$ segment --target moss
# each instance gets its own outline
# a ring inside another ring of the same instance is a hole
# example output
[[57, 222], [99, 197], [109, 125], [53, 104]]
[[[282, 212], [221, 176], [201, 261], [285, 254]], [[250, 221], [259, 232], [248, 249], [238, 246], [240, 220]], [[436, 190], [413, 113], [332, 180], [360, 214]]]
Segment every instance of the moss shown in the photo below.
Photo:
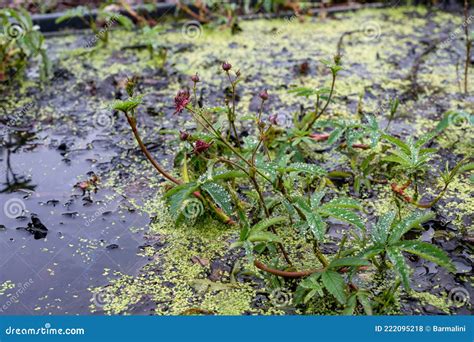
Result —
[[[156, 304], [155, 314], [181, 314], [196, 308], [220, 314], [238, 314], [256, 312], [251, 307], [251, 302], [256, 292], [247, 284], [230, 284], [228, 280], [224, 282], [207, 280], [206, 275], [211, 272], [210, 263], [217, 260], [221, 260], [228, 251], [229, 240], [234, 234], [236, 230], [213, 221], [207, 220], [194, 226], [186, 225], [175, 227], [165, 205], [160, 201], [149, 201], [142, 207], [147, 214], [154, 217], [149, 233], [159, 240], [165, 246], [159, 248], [147, 247], [144, 253], [154, 260], [140, 272], [137, 277], [116, 273], [109, 286], [104, 289], [92, 289], [95, 294], [105, 290], [106, 305], [102, 308], [107, 312], [113, 314], [127, 312], [143, 298], [147, 298]], [[230, 279], [228, 272], [222, 271], [222, 279]], [[197, 257], [208, 262], [206, 263], [192, 262]]]
[[447, 314], [448, 314], [452, 313], [450, 312], [449, 303], [446, 297], [438, 296], [435, 295], [428, 292], [424, 292], [410, 291], [409, 296], [418, 300], [422, 305], [426, 305], [428, 304], [434, 306]]
[[8, 280], [0, 284], [0, 296], [2, 296], [10, 290], [15, 288], [15, 284], [12, 281]]

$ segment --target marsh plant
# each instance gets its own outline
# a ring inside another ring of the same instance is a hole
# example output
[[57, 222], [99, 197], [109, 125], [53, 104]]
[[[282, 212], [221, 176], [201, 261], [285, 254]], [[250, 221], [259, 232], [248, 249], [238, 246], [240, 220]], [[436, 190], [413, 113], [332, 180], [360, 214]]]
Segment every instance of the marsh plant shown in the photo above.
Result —
[[[192, 89], [181, 89], [175, 97], [175, 115], [190, 115], [196, 123], [193, 131], [181, 131], [175, 138], [181, 143], [174, 160], [175, 170], [168, 171], [154, 159], [140, 136], [137, 121], [141, 99], [135, 92], [135, 80], [128, 80], [126, 88], [129, 98], [115, 103], [113, 108], [124, 114], [141, 149], [158, 173], [172, 184], [164, 195], [177, 224], [191, 224], [209, 215], [227, 224], [229, 228], [238, 227], [241, 232], [230, 248], [243, 248], [248, 267], [259, 270], [270, 283], [276, 281], [294, 292], [293, 304], [309, 311], [317, 298], [325, 297], [331, 304], [331, 309], [350, 314], [384, 313], [401, 285], [409, 291], [410, 270], [405, 259], [405, 253], [413, 254], [453, 271], [453, 266], [447, 255], [434, 244], [422, 242], [407, 232], [423, 230], [423, 224], [435, 216], [429, 208], [439, 201], [452, 181], [459, 173], [473, 168], [465, 159], [439, 176], [444, 185], [439, 195], [428, 204], [420, 205], [420, 183], [434, 150], [424, 146], [436, 137], [437, 132], [404, 142], [383, 130], [374, 116], [362, 114], [358, 120], [333, 120], [328, 114], [336, 90], [338, 73], [343, 67], [341, 57], [336, 55], [331, 61], [323, 61], [328, 70], [328, 86], [320, 88], [295, 88], [290, 92], [310, 101], [310, 109], [294, 114], [292, 128], [280, 127], [276, 117], [265, 112], [265, 104], [273, 100], [271, 92], [263, 88], [254, 95], [261, 102], [258, 111], [250, 116], [239, 113], [236, 103], [237, 88], [241, 86], [242, 73], [229, 62], [222, 63], [221, 72], [228, 86], [222, 107], [211, 107], [196, 98], [196, 91], [201, 81], [198, 74], [191, 77]], [[353, 183], [356, 193], [383, 177], [387, 186], [406, 177], [402, 190], [395, 184], [394, 191], [413, 206], [401, 211], [395, 205], [372, 225], [367, 223], [364, 206], [357, 196], [342, 195], [331, 180], [337, 170], [330, 170], [314, 161], [314, 144], [324, 144], [328, 148], [338, 149], [346, 154], [351, 164]], [[335, 222], [342, 223], [346, 228], [334, 251], [328, 252], [324, 245], [330, 238], [327, 230]], [[388, 274], [382, 290], [375, 291], [372, 283], [359, 281], [367, 271]], [[404, 190], [411, 185], [416, 188], [412, 199], [404, 198]], [[247, 129], [249, 122], [254, 128]]]
[[34, 26], [31, 17], [27, 11], [23, 10], [5, 9], [0, 9], [0, 82], [8, 81], [17, 78], [21, 78], [27, 66], [35, 57], [39, 56], [41, 60], [40, 69], [39, 67], [41, 80], [46, 80], [51, 71], [51, 65], [47, 55], [44, 43], [44, 37], [40, 32], [38, 27]]
[[97, 41], [101, 42], [106, 46], [109, 41], [109, 37], [112, 26], [117, 25], [129, 30], [133, 28], [134, 24], [132, 20], [126, 16], [121, 14], [112, 6], [102, 5], [95, 14], [87, 7], [83, 6], [79, 6], [66, 11], [63, 15], [56, 20], [56, 25], [72, 19], [77, 18], [83, 22], [85, 26], [90, 28], [96, 38], [87, 43], [88, 47], [94, 47]]

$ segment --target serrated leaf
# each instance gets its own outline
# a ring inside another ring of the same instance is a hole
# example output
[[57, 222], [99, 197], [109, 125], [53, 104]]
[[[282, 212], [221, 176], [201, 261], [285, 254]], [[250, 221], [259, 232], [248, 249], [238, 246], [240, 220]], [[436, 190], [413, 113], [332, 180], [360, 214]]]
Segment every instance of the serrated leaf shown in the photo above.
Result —
[[248, 176], [243, 171], [235, 170], [231, 170], [229, 171], [219, 171], [212, 175], [210, 180], [214, 182], [214, 181], [221, 180], [228, 180], [238, 178], [244, 178]]
[[262, 231], [274, 225], [280, 224], [288, 221], [287, 217], [281, 216], [277, 216], [275, 217], [267, 218], [262, 220], [252, 227], [252, 231], [254, 232], [258, 231]]
[[325, 238], [324, 237], [326, 230], [326, 224], [323, 220], [318, 214], [311, 212], [309, 213], [305, 213], [306, 218], [309, 229], [317, 240], [321, 241]]
[[298, 96], [302, 96], [307, 97], [317, 94], [319, 92], [315, 89], [306, 87], [299, 87], [289, 90], [288, 93], [296, 94], [294, 95]]
[[428, 132], [420, 137], [414, 144], [415, 149], [416, 148], [419, 148], [427, 143], [434, 138], [437, 134], [437, 132]]
[[342, 313], [344, 315], [353, 315], [357, 304], [357, 300], [356, 295], [351, 295], [348, 299], [345, 307]]
[[369, 294], [365, 292], [359, 291], [357, 293], [357, 298], [358, 300], [362, 305], [367, 316], [368, 315], [373, 315], [372, 305], [371, 304], [368, 295], [369, 297]]
[[386, 140], [400, 148], [400, 149], [408, 155], [412, 152], [410, 152], [410, 147], [405, 143], [399, 139], [395, 137], [385, 134], [384, 133], [382, 137]]
[[328, 267], [333, 269], [336, 268], [348, 266], [352, 266], [356, 267], [361, 266], [369, 266], [370, 262], [364, 259], [355, 257], [344, 257], [346, 258], [342, 258], [331, 261], [331, 262]]
[[[165, 194], [165, 196], [168, 200], [171, 215], [175, 217], [177, 221], [185, 208], [185, 201], [189, 199], [193, 192], [197, 190], [198, 186], [194, 183], [188, 183], [176, 186]], [[197, 199], [193, 198], [194, 201], [200, 201]]]
[[429, 243], [418, 241], [402, 241], [394, 245], [398, 248], [409, 253], [417, 255], [429, 261], [431, 261], [443, 267], [452, 272], [455, 272], [456, 270], [450, 259], [446, 253], [442, 250], [434, 245]]
[[129, 113], [129, 112], [134, 110], [141, 104], [142, 100], [142, 95], [139, 96], [130, 98], [124, 101], [117, 101], [113, 103], [112, 108], [115, 110], [121, 111], [125, 113]]
[[397, 214], [393, 211], [385, 213], [382, 217], [381, 216], [374, 227], [373, 231], [372, 232], [372, 237], [374, 241], [375, 242], [381, 244], [385, 244], [386, 241], [391, 230], [391, 227], [396, 215]]
[[311, 208], [313, 211], [317, 211], [319, 209], [321, 202], [321, 201], [324, 197], [326, 193], [324, 191], [320, 191], [318, 192], [314, 192], [311, 196], [310, 200]]
[[255, 232], [251, 232], [248, 238], [248, 241], [253, 242], [277, 242], [281, 243], [282, 241], [280, 237], [270, 232], [267, 232], [257, 231]]
[[340, 208], [353, 209], [362, 210], [362, 207], [359, 201], [355, 199], [344, 197], [339, 197], [333, 199], [327, 203], [326, 203], [321, 207], [326, 208]]
[[328, 292], [336, 298], [339, 303], [344, 304], [346, 303], [345, 282], [343, 278], [340, 274], [336, 272], [331, 270], [326, 270], [328, 271], [323, 272], [321, 278], [324, 285]]
[[230, 195], [224, 187], [216, 183], [206, 183], [200, 187], [205, 191], [211, 196], [213, 200], [227, 215], [232, 215], [233, 211]]
[[399, 249], [391, 246], [386, 249], [387, 255], [392, 263], [396, 271], [400, 277], [405, 288], [406, 289], [408, 290], [410, 286], [409, 285], [409, 270], [404, 257]]
[[300, 282], [299, 286], [303, 287], [307, 289], [316, 289], [321, 290], [320, 294], [323, 295], [322, 288], [319, 282], [320, 276], [321, 278], [321, 273], [315, 273], [310, 276], [304, 279]]
[[349, 223], [354, 225], [362, 230], [365, 230], [365, 225], [364, 223], [358, 215], [351, 211], [343, 208], [328, 207], [326, 208], [321, 208], [320, 213], [323, 215], [329, 216], [338, 220]]
[[285, 172], [301, 172], [313, 175], [314, 176], [322, 176], [326, 174], [328, 172], [321, 167], [317, 165], [312, 164], [300, 163], [293, 163], [284, 169]]
[[329, 145], [331, 145], [335, 143], [336, 141], [340, 139], [344, 132], [344, 129], [342, 128], [335, 128], [330, 134], [328, 139], [326, 143]]
[[376, 246], [372, 246], [368, 248], [365, 249], [360, 255], [360, 257], [369, 259], [375, 256], [380, 254], [385, 251], [385, 248], [381, 246], [377, 245]]
[[432, 212], [414, 212], [408, 217], [402, 220], [395, 225], [392, 230], [389, 236], [388, 240], [389, 244], [393, 244], [399, 241], [403, 235], [407, 233], [410, 230], [433, 218], [436, 215]]

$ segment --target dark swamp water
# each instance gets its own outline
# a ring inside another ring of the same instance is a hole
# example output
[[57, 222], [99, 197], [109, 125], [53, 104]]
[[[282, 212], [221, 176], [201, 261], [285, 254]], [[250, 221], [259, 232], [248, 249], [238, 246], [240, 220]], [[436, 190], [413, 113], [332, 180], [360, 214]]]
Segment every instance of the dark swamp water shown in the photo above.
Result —
[[[239, 108], [246, 113], [253, 113], [258, 106], [254, 94], [265, 85], [273, 96], [269, 110], [278, 113], [281, 120], [300, 108], [299, 100], [287, 94], [289, 84], [320, 86], [328, 77], [315, 61], [333, 54], [340, 35], [368, 21], [380, 29], [376, 37], [349, 37], [344, 40], [344, 52], [348, 56], [332, 113], [345, 117], [356, 110], [359, 96], [362, 91], [368, 111], [377, 112], [390, 96], [399, 95], [404, 101], [404, 112], [392, 125], [394, 132], [402, 136], [423, 131], [450, 109], [473, 111], [473, 94], [461, 95], [450, 53], [432, 54], [422, 61], [417, 80], [407, 79], [407, 75], [433, 37], [447, 37], [459, 24], [459, 18], [446, 14], [430, 15], [424, 9], [412, 9], [371, 11], [339, 15], [322, 24], [313, 19], [301, 24], [284, 21], [256, 21], [243, 23], [244, 32], [236, 36], [204, 31], [200, 41], [183, 37], [181, 30], [171, 30], [158, 38], [171, 49], [163, 71], [139, 45], [145, 38], [136, 33], [113, 32], [110, 46], [86, 55], [81, 49], [88, 37], [70, 36], [48, 39], [48, 46], [55, 65], [52, 83], [42, 88], [32, 81], [2, 96], [0, 107], [0, 152], [0, 314], [91, 314], [91, 304], [102, 309], [101, 297], [90, 293], [93, 288], [112, 287], [125, 305], [106, 304], [106, 313], [180, 313], [196, 304], [168, 304], [165, 311], [159, 300], [185, 296], [198, 296], [188, 283], [194, 281], [196, 265], [181, 268], [188, 274], [169, 279], [162, 276], [163, 269], [181, 269], [175, 260], [186, 254], [160, 254], [161, 236], [170, 245], [183, 236], [174, 237], [167, 230], [159, 231], [159, 238], [148, 233], [151, 219], [161, 213], [140, 208], [156, 197], [161, 182], [137, 149], [124, 118], [109, 109], [111, 103], [125, 94], [120, 85], [127, 76], [138, 75], [141, 92], [146, 94], [139, 121], [148, 147], [161, 162], [172, 162], [167, 158], [176, 146], [167, 144], [167, 136], [190, 126], [189, 117], [173, 117], [173, 96], [180, 87], [188, 85], [188, 76], [198, 71], [204, 81], [201, 97], [211, 104], [221, 98], [222, 78], [216, 71], [216, 65], [229, 58], [246, 73], [245, 86], [239, 93]], [[408, 314], [472, 313], [470, 305], [449, 308], [444, 298], [452, 289], [463, 288], [472, 302], [472, 186], [463, 178], [440, 204], [437, 219], [427, 224], [423, 239], [437, 244], [450, 254], [457, 268], [457, 274], [450, 274], [431, 263], [414, 258], [409, 260], [414, 269], [413, 288], [432, 296], [404, 297], [400, 310]], [[440, 141], [441, 156], [446, 159], [472, 152], [472, 127], [457, 127]], [[235, 263], [235, 254], [222, 252], [205, 272], [205, 281], [223, 281], [214, 270], [219, 267], [229, 272], [229, 265]], [[255, 302], [268, 296], [246, 286], [235, 291], [237, 300], [251, 302], [251, 310], [244, 305], [241, 313], [255, 313]], [[343, 167], [340, 154], [332, 155], [330, 151], [324, 154], [323, 162], [330, 167]], [[132, 284], [111, 283], [111, 275], [117, 272], [138, 280]], [[325, 246], [328, 253], [341, 236], [335, 223], [330, 230], [332, 241]], [[383, 209], [385, 198], [366, 197], [375, 212]], [[160, 282], [171, 292], [155, 293], [146, 283]], [[309, 62], [309, 72], [303, 76], [297, 71], [302, 62]], [[226, 246], [229, 238], [217, 234], [211, 238]], [[158, 257], [142, 252], [151, 246], [156, 247]], [[217, 308], [204, 300], [205, 304], [220, 313], [237, 313]], [[459, 52], [463, 46], [453, 44], [451, 48]], [[420, 96], [416, 97], [411, 93], [416, 85]], [[35, 80], [36, 72], [33, 68], [28, 75]], [[140, 302], [126, 297], [137, 296]], [[195, 248], [202, 253], [203, 246]]]

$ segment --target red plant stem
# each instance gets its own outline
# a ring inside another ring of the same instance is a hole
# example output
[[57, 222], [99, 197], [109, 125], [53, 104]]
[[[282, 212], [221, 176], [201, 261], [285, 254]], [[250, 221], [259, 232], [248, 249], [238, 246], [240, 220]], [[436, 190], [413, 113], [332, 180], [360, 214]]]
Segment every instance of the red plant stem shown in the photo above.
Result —
[[138, 132], [135, 119], [127, 114], [126, 115], [127, 120], [131, 128], [135, 138], [138, 143], [140, 148], [150, 162], [159, 173], [164, 177], [170, 181], [178, 185], [183, 183], [181, 180], [177, 179], [170, 174], [159, 165], [150, 153], [144, 144]]
[[[138, 143], [140, 148], [146, 157], [149, 161], [160, 174], [170, 181], [177, 185], [184, 183], [181, 180], [176, 178], [171, 175], [165, 170], [159, 164], [153, 157], [146, 147], [141, 138], [138, 132], [135, 119], [127, 114], [125, 114], [128, 122], [131, 128], [135, 138]], [[219, 218], [226, 224], [235, 224], [231, 217], [227, 216], [223, 211], [212, 203], [209, 203], [209, 205]], [[205, 201], [205, 199], [199, 191], [194, 191], [193, 195], [200, 200]]]
[[[310, 138], [316, 141], [325, 141], [329, 139], [330, 134], [324, 133], [313, 133], [309, 135]], [[366, 150], [370, 148], [369, 145], [365, 144], [358, 143], [352, 145], [353, 148], [357, 148], [361, 149]]]
[[[311, 275], [315, 273], [321, 273], [327, 270], [326, 268], [322, 268], [300, 271], [284, 271], [272, 268], [268, 266], [257, 260], [255, 260], [254, 265], [259, 269], [274, 275], [286, 278], [303, 278]], [[349, 267], [344, 267], [338, 270], [339, 273], [345, 273], [349, 271]], [[367, 270], [367, 266], [362, 266], [357, 268], [360, 270]]]

